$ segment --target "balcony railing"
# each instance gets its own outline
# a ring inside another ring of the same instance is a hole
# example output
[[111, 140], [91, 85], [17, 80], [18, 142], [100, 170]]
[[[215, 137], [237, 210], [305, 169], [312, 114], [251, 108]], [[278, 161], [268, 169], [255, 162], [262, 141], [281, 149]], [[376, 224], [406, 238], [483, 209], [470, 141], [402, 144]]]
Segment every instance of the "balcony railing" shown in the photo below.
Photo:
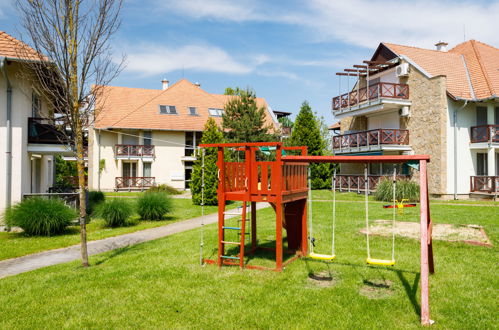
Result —
[[67, 144], [67, 139], [66, 135], [61, 132], [54, 124], [52, 120], [43, 118], [39, 118], [29, 117], [28, 120], [28, 143], [37, 144]]
[[382, 98], [408, 99], [409, 95], [409, 86], [406, 84], [400, 84], [384, 82], [379, 82], [379, 83], [358, 89], [353, 90], [350, 92], [333, 98], [332, 105], [334, 111], [354, 106], [366, 101]]
[[374, 129], [365, 131], [335, 136], [333, 138], [333, 150], [339, 150], [360, 147], [365, 147], [387, 145], [409, 145], [409, 131], [401, 129]]
[[156, 184], [155, 183], [155, 177], [116, 177], [115, 180], [115, 185], [116, 189], [142, 189], [151, 187]]
[[499, 176], [471, 176], [470, 179], [470, 191], [473, 192], [499, 193]]
[[116, 157], [154, 157], [155, 153], [155, 149], [154, 145], [125, 145], [121, 144], [119, 145], [115, 145], [115, 153]]
[[[361, 174], [357, 175], [337, 175], [337, 190], [341, 191], [356, 192], [365, 191], [366, 187], [366, 183], [365, 176]], [[379, 183], [383, 178], [391, 179], [394, 175], [368, 175], [369, 191], [374, 191]], [[407, 179], [410, 177], [407, 175], [397, 175], [397, 179]]]
[[471, 127], [471, 142], [473, 143], [484, 142], [499, 142], [499, 125], [481, 125], [479, 126], [475, 126]]

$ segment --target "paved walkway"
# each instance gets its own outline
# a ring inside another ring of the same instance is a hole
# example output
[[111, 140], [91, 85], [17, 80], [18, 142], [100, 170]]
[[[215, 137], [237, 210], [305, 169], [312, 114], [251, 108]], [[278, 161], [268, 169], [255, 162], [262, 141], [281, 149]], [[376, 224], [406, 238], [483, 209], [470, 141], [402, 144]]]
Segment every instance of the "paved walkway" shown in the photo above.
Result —
[[[88, 251], [89, 255], [93, 255], [124, 247], [129, 246], [156, 239], [197, 228], [201, 226], [202, 221], [206, 224], [217, 223], [217, 213], [203, 216], [159, 227], [153, 228], [95, 241], [88, 242]], [[18, 274], [45, 267], [80, 259], [80, 245], [76, 245], [68, 247], [54, 250], [46, 251], [17, 258], [0, 261], [0, 278]], [[269, 207], [269, 204], [263, 203], [257, 203], [257, 210]], [[227, 215], [227, 219], [235, 217], [238, 215]]]

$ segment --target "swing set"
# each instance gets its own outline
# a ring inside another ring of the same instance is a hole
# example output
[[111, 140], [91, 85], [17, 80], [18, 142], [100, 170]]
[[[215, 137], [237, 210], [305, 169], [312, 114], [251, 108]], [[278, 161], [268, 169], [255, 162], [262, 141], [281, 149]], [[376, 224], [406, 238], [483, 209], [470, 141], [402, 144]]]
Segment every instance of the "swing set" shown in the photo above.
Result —
[[[218, 184], [217, 194], [218, 200], [218, 247], [216, 260], [203, 257], [204, 235], [201, 229], [200, 259], [202, 264], [215, 264], [219, 266], [238, 266], [244, 268], [282, 271], [287, 264], [300, 257], [305, 257], [330, 262], [336, 258], [335, 247], [336, 213], [336, 189], [337, 179], [335, 171], [332, 182], [333, 201], [331, 254], [321, 254], [314, 251], [315, 240], [313, 236], [312, 201], [309, 163], [351, 163], [364, 164], [366, 239], [367, 255], [366, 262], [371, 265], [384, 266], [393, 266], [395, 262], [395, 234], [392, 230], [392, 254], [390, 259], [376, 259], [371, 257], [368, 203], [369, 183], [367, 165], [371, 163], [409, 163], [419, 168], [420, 198], [420, 213], [421, 321], [422, 325], [429, 325], [429, 273], [434, 273], [433, 252], [431, 235], [432, 223], [430, 218], [427, 173], [427, 164], [430, 160], [428, 155], [347, 156], [307, 156], [306, 147], [284, 147], [279, 141], [266, 143], [245, 143], [201, 144], [200, 148], [217, 148]], [[268, 202], [275, 211], [275, 248], [258, 246], [256, 202]], [[253, 255], [260, 249], [275, 251], [275, 268], [271, 268], [248, 264], [245, 260], [246, 254]], [[395, 225], [397, 210], [409, 206], [395, 199], [396, 179], [396, 170], [394, 166], [393, 181], [393, 204], [388, 207], [393, 209], [392, 216], [392, 229]], [[227, 201], [241, 201], [243, 206], [237, 209], [226, 211]], [[227, 161], [227, 148], [238, 153], [237, 161]], [[202, 171], [202, 206], [204, 203], [204, 152], [203, 150]], [[238, 239], [228, 240], [229, 232], [237, 232]], [[238, 216], [237, 225], [229, 225], [229, 219]], [[287, 250], [283, 244], [283, 228], [286, 232]], [[284, 262], [284, 253], [294, 255]], [[251, 239], [246, 242], [247, 234]], [[262, 152], [268, 157], [261, 157]], [[247, 244], [249, 248], [248, 254], [246, 250]], [[247, 218], [250, 209], [250, 219]], [[241, 160], [240, 153], [244, 155]]]

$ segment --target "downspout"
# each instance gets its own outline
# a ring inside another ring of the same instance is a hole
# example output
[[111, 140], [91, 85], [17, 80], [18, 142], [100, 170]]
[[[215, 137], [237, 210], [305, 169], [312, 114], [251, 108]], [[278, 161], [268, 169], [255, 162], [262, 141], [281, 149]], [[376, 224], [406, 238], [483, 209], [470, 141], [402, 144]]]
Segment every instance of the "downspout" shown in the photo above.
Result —
[[458, 115], [457, 117], [458, 112], [464, 108], [465, 108], [468, 103], [468, 100], [465, 100], [465, 103], [459, 108], [454, 111], [453, 116], [453, 124], [454, 135], [453, 133], [454, 142], [453, 140], [454, 146], [454, 200], [458, 200], [457, 195], [458, 194], [457, 189], [457, 183], [458, 179], [457, 170], [458, 166], [457, 155], [458, 151], [457, 144], [457, 123]]
[[7, 129], [6, 146], [6, 208], [9, 208], [11, 206], [12, 174], [12, 122], [12, 87], [6, 71], [6, 66], [7, 60], [4, 56], [0, 61], [0, 69], [2, 72], [6, 82], [7, 88], [6, 90], [7, 94], [6, 128]]

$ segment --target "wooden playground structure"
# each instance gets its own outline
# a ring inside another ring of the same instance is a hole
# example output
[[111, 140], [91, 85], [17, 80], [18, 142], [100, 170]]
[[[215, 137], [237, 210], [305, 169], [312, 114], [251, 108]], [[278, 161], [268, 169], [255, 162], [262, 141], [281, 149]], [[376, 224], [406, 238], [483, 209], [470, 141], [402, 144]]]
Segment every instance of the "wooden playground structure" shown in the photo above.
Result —
[[[429, 273], [434, 273], [433, 251], [431, 234], [432, 224], [430, 217], [427, 175], [427, 164], [430, 160], [428, 155], [361, 156], [308, 156], [306, 147], [285, 147], [279, 142], [269, 142], [267, 143], [245, 143], [201, 144], [200, 148], [217, 148], [218, 156], [217, 164], [218, 168], [218, 251], [216, 260], [202, 259], [206, 263], [216, 264], [220, 267], [224, 265], [238, 266], [242, 268], [262, 269], [282, 271], [283, 267], [297, 258], [309, 255], [308, 245], [309, 241], [307, 229], [307, 203], [309, 188], [307, 180], [309, 163], [358, 163], [362, 164], [375, 163], [411, 163], [419, 167], [420, 201], [420, 232], [421, 324], [430, 325], [429, 310]], [[275, 269], [254, 265], [246, 265], [244, 260], [245, 254], [245, 236], [250, 229], [250, 255], [260, 248], [257, 243], [257, 227], [256, 202], [269, 202], [275, 211]], [[227, 201], [242, 201], [242, 207], [237, 211], [232, 210], [226, 211]], [[241, 216], [238, 226], [226, 226], [226, 216]], [[227, 149], [243, 154], [242, 160], [229, 159]], [[237, 232], [239, 239], [230, 241], [225, 239], [228, 231]], [[239, 255], [228, 255], [227, 250], [230, 246], [238, 248]], [[283, 247], [283, 228], [286, 232], [287, 252]], [[284, 262], [283, 257], [285, 252], [295, 255]], [[382, 260], [377, 265], [394, 265]], [[251, 218], [247, 219], [248, 204], [249, 203]], [[247, 221], [250, 228], [246, 226]]]

